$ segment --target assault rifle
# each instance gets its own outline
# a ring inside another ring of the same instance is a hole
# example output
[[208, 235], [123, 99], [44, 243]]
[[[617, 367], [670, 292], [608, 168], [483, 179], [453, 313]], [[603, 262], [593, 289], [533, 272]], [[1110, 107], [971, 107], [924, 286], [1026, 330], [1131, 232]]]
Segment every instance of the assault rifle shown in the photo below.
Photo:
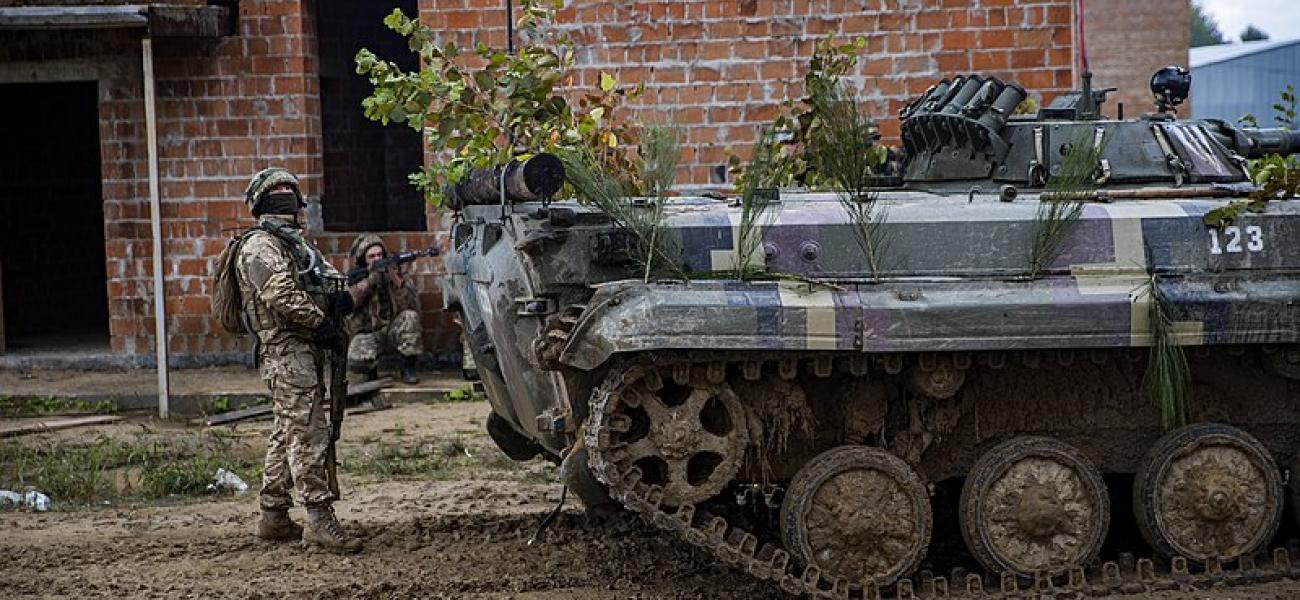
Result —
[[[337, 460], [336, 447], [341, 435], [341, 427], [344, 416], [348, 390], [346, 359], [348, 343], [347, 335], [343, 335], [322, 349], [327, 352], [329, 364], [328, 390], [330, 401], [329, 423], [330, 435], [325, 458], [326, 465], [327, 485], [335, 500], [341, 498], [337, 476]], [[341, 329], [345, 318], [336, 302], [331, 302], [328, 311], [328, 317]], [[326, 280], [330, 283], [326, 288], [331, 293], [347, 293], [342, 278], [331, 277]]]
[[425, 250], [412, 251], [395, 254], [376, 261], [368, 266], [358, 266], [349, 270], [347, 274], [347, 282], [349, 286], [354, 284], [366, 278], [371, 271], [383, 271], [390, 267], [396, 267], [411, 262], [422, 257], [439, 256], [440, 249], [432, 247]]

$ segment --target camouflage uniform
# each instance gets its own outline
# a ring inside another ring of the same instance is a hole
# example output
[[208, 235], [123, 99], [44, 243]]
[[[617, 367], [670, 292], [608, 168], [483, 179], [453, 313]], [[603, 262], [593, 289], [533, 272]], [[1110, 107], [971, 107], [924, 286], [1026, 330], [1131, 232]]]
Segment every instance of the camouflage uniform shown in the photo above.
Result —
[[[349, 368], [360, 373], [372, 370], [380, 354], [394, 350], [404, 357], [417, 357], [423, 353], [421, 338], [422, 332], [417, 293], [409, 277], [403, 277], [400, 286], [393, 277], [385, 277], [387, 285], [372, 290], [369, 281], [363, 280], [351, 286], [353, 297], [357, 298], [357, 307], [347, 321], [347, 331], [351, 337], [348, 352]], [[357, 238], [352, 245], [351, 255], [355, 265], [363, 264], [365, 251], [377, 244], [382, 246], [382, 240], [374, 234], [365, 234]]]
[[[325, 318], [326, 301], [323, 296], [306, 289], [296, 273], [306, 267], [282, 239], [267, 231], [253, 230], [240, 247], [236, 266], [245, 315], [259, 342], [257, 357], [262, 377], [271, 392], [275, 419], [266, 454], [260, 502], [263, 509], [286, 509], [292, 505], [291, 492], [295, 486], [304, 504], [324, 503], [334, 500], [327, 484], [325, 458], [330, 436], [324, 402], [326, 383], [323, 352], [312, 342], [313, 333]], [[324, 272], [338, 274], [301, 235], [295, 225], [282, 229], [301, 242], [302, 253], [316, 253]], [[287, 225], [288, 221], [273, 215], [262, 216], [263, 225]]]

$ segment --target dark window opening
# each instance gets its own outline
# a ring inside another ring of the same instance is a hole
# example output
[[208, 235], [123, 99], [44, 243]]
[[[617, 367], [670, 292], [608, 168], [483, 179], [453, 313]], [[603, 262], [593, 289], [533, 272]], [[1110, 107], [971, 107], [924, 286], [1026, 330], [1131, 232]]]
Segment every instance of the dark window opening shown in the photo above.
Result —
[[388, 29], [381, 20], [396, 7], [411, 16], [418, 13], [416, 0], [400, 0], [395, 3], [359, 2], [355, 0], [318, 0], [317, 19], [320, 62], [324, 189], [321, 204], [325, 229], [334, 231], [393, 230], [420, 231], [427, 229], [422, 195], [409, 183], [408, 175], [422, 167], [421, 135], [400, 123], [384, 126], [365, 117], [360, 103], [373, 90], [367, 79], [356, 74], [354, 56], [364, 47], [410, 71], [418, 67], [416, 57], [407, 47], [405, 39]]
[[0, 153], [0, 280], [4, 344], [8, 352], [34, 350], [103, 349], [109, 342], [104, 230], [96, 82], [62, 82], [54, 83], [0, 85]]

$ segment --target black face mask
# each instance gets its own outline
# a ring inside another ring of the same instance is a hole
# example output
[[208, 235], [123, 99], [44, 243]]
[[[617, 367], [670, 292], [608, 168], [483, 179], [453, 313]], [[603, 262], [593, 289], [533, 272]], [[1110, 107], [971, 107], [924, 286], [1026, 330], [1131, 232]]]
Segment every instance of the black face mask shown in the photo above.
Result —
[[297, 195], [292, 192], [275, 192], [263, 196], [257, 205], [257, 213], [259, 216], [263, 214], [290, 215], [296, 214], [300, 207], [300, 205]]

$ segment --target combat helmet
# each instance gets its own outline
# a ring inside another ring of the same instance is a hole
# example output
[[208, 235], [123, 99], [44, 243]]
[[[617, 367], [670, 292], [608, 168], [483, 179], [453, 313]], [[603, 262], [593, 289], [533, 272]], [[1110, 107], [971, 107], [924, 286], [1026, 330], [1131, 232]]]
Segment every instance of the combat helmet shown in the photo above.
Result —
[[298, 178], [291, 172], [281, 167], [271, 167], [259, 171], [250, 181], [245, 191], [245, 201], [250, 212], [256, 216], [255, 208], [257, 204], [267, 192], [282, 184], [288, 184], [292, 189], [297, 199], [300, 208], [306, 206], [300, 190]]
[[382, 239], [377, 235], [373, 233], [367, 233], [358, 236], [353, 242], [349, 252], [355, 266], [363, 266], [365, 253], [372, 247], [376, 245], [385, 246]]

